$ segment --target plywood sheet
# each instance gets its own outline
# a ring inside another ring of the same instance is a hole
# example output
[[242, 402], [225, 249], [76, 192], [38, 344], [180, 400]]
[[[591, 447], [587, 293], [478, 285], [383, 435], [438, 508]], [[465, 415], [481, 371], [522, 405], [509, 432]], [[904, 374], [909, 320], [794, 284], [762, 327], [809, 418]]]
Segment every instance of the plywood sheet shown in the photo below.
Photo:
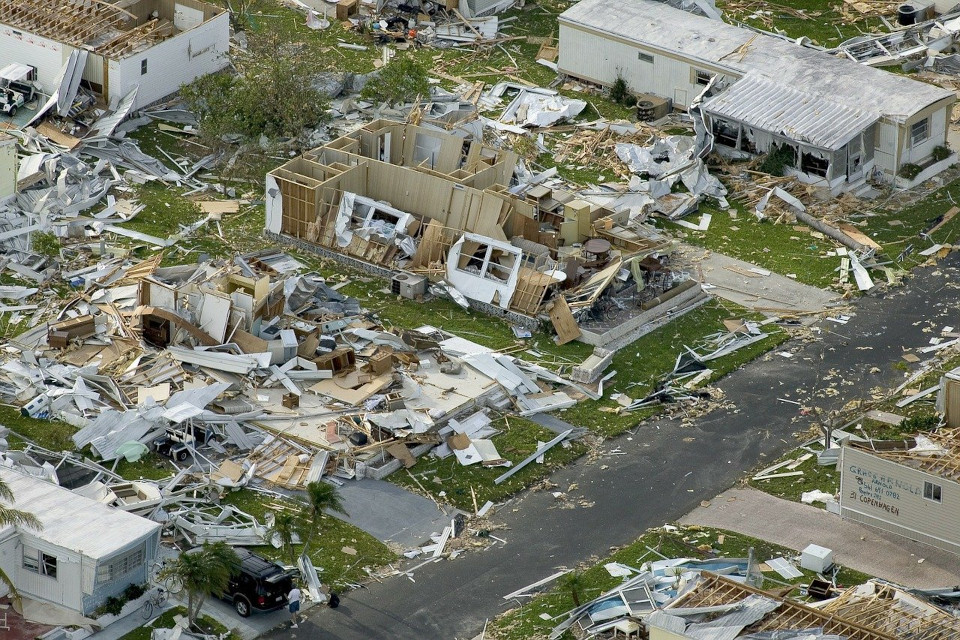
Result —
[[554, 302], [550, 310], [549, 315], [552, 323], [557, 333], [559, 340], [558, 344], [565, 344], [580, 337], [582, 333], [565, 299], [560, 295]]

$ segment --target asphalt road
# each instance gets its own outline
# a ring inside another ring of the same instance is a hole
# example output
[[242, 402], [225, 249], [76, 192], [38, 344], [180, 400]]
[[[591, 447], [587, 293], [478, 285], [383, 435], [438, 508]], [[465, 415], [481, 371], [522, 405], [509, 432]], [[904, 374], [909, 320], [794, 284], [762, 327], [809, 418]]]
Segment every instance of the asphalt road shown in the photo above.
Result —
[[[906, 374], [896, 367], [904, 348], [925, 346], [946, 325], [960, 326], [956, 259], [950, 258], [936, 267], [918, 270], [906, 286], [887, 295], [863, 298], [856, 305], [856, 316], [843, 326], [823, 320], [821, 337], [815, 340], [794, 340], [726, 377], [718, 385], [734, 408], [719, 409], [685, 424], [679, 420], [652, 421], [602, 446], [607, 454], [591, 461], [584, 459], [555, 473], [550, 479], [567, 492], [573, 500], [593, 505], [564, 510], [549, 492], [524, 493], [495, 516], [508, 527], [496, 533], [508, 543], [423, 567], [410, 579], [399, 576], [344, 595], [339, 610], [319, 608], [299, 630], [281, 628], [265, 636], [271, 638], [305, 637], [356, 640], [384, 638], [417, 640], [471, 638], [479, 633], [485, 622], [511, 606], [501, 596], [553, 573], [558, 567], [574, 565], [636, 539], [645, 529], [673, 521], [734, 484], [746, 470], [773, 459], [796, 444], [793, 433], [808, 429], [809, 418], [800, 417], [796, 405], [779, 402], [777, 398], [813, 402], [826, 409], [839, 408], [852, 399], [869, 397], [872, 388], [897, 386]], [[790, 359], [777, 354], [784, 351], [795, 353]], [[627, 455], [608, 454], [616, 448]]]

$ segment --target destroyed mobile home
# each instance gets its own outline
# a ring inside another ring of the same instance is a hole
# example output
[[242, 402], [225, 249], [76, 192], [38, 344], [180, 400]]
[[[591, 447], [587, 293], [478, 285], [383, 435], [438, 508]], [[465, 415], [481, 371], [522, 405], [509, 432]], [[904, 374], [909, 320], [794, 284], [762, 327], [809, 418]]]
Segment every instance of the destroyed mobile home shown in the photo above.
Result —
[[[385, 121], [375, 121], [287, 163], [268, 174], [266, 228], [275, 237], [393, 280], [395, 293], [414, 299], [427, 294], [429, 282], [462, 304], [507, 317], [514, 323], [533, 327], [542, 319], [550, 319], [562, 343], [579, 338], [598, 347], [618, 339], [665, 314], [694, 304], [702, 298], [699, 286], [671, 264], [672, 242], [645, 223], [639, 207], [621, 206], [611, 210], [564, 189], [544, 186], [544, 177], [513, 185], [516, 157], [512, 152], [488, 147], [476, 140], [433, 128]], [[646, 204], [654, 199], [639, 197]]]
[[[552, 640], [572, 634], [579, 638], [644, 637], [653, 640], [672, 640], [682, 638], [722, 638], [752, 640], [884, 640], [952, 638], [960, 634], [960, 620], [938, 605], [932, 594], [908, 591], [876, 579], [847, 589], [836, 585], [836, 564], [817, 568], [802, 553], [799, 558], [801, 568], [817, 573], [808, 584], [787, 583], [804, 577], [792, 558], [774, 557], [762, 563], [753, 558], [667, 558], [645, 561], [637, 567], [614, 561], [603, 566], [613, 578], [620, 578], [621, 583], [563, 614], [553, 617], [557, 622], [548, 637]], [[569, 572], [564, 570], [503, 597], [517, 604], [534, 595], [536, 590]], [[799, 587], [798, 598], [787, 597]], [[649, 547], [646, 556], [658, 553]]]

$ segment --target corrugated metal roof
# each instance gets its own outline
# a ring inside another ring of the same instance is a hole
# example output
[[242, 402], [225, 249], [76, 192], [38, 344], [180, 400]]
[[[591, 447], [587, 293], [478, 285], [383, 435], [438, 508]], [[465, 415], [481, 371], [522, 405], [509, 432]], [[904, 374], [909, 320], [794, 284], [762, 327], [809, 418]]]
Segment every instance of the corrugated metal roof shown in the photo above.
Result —
[[41, 479], [35, 478], [12, 469], [0, 468], [0, 476], [13, 492], [15, 499], [13, 507], [33, 514], [42, 521], [43, 529], [37, 532], [27, 529], [31, 534], [51, 544], [80, 553], [87, 557], [95, 559], [106, 557], [124, 549], [129, 545], [153, 534], [161, 526], [139, 516], [112, 508]]
[[932, 104], [956, 94], [940, 87], [876, 69], [798, 45], [789, 41], [695, 15], [653, 0], [581, 0], [560, 15], [560, 23], [586, 28], [652, 49], [670, 52], [680, 57], [728, 70], [734, 75], [742, 76], [752, 71], [786, 86], [828, 99], [850, 108], [878, 113], [896, 122], [902, 122]]
[[832, 150], [840, 149], [855, 136], [878, 120], [879, 114], [851, 108], [827, 99], [776, 83], [751, 73], [735, 83], [720, 94], [704, 103], [703, 110], [707, 113], [740, 122], [765, 131], [786, 136], [790, 139], [808, 143], [821, 149]]

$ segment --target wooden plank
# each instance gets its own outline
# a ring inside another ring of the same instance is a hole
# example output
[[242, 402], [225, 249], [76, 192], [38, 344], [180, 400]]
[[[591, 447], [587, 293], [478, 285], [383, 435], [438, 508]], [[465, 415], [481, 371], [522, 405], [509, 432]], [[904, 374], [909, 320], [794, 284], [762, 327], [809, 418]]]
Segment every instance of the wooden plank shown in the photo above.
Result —
[[883, 248], [872, 239], [864, 234], [858, 229], [852, 225], [844, 223], [836, 225], [838, 229], [860, 244], [879, 250]]
[[580, 337], [582, 333], [566, 301], [562, 296], [558, 296], [550, 309], [549, 314], [551, 321], [559, 339], [557, 343], [561, 345], [572, 341]]
[[960, 213], [960, 208], [954, 206], [949, 209], [944, 215], [941, 221], [931, 228], [927, 235], [931, 235], [942, 227], [955, 217], [957, 213]]

